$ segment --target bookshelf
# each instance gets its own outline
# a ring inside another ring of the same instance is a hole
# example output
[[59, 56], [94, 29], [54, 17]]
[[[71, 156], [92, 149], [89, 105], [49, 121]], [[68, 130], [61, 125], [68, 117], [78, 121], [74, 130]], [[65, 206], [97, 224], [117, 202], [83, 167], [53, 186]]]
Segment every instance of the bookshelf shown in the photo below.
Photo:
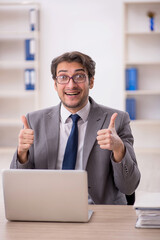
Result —
[[[145, 166], [149, 167], [151, 170], [160, 168], [160, 94], [160, 1], [134, 2], [124, 2], [124, 108], [126, 111], [126, 99], [130, 98], [135, 100], [135, 120], [131, 120], [131, 126], [135, 141], [134, 146], [135, 146], [135, 150], [142, 175], [142, 185], [144, 182], [143, 177]], [[126, 75], [125, 70], [131, 68], [136, 68], [138, 73], [137, 81], [139, 86], [134, 90], [126, 90]], [[154, 12], [154, 30], [151, 30], [150, 25], [150, 19], [147, 13], [150, 11]], [[141, 183], [139, 188], [141, 191]]]
[[[18, 3], [8, 2], [0, 3], [0, 74], [0, 86], [1, 84], [0, 92], [0, 131], [1, 135], [0, 142], [0, 153], [1, 155], [13, 153], [18, 143], [18, 134], [22, 126], [21, 119], [21, 115], [25, 114], [28, 112], [33, 111], [39, 108], [39, 41], [40, 43], [39, 19], [40, 5], [37, 3], [24, 2], [22, 1]], [[34, 45], [31, 51], [31, 42], [28, 50], [34, 54], [34, 59], [26, 59], [27, 50], [26, 49], [26, 40], [33, 41]], [[33, 89], [27, 90], [27, 85], [26, 81], [32, 81]], [[32, 71], [32, 75], [26, 75], [26, 71]]]

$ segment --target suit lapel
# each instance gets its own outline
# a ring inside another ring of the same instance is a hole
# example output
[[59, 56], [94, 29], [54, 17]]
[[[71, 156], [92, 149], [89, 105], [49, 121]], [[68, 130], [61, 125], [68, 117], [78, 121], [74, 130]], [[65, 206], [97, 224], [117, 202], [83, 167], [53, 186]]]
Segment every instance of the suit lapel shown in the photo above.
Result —
[[45, 124], [46, 134], [47, 144], [48, 150], [47, 148], [48, 154], [48, 169], [54, 169], [56, 168], [56, 164], [58, 155], [59, 135], [60, 119], [60, 105], [59, 105], [55, 107], [49, 113], [45, 115]]
[[100, 108], [98, 104], [96, 104], [90, 97], [91, 105], [91, 109], [88, 118], [88, 122], [85, 137], [84, 141], [83, 154], [83, 169], [86, 169], [87, 162], [89, 157], [89, 155], [96, 140], [97, 135], [97, 131], [101, 129], [104, 122], [106, 118], [107, 114], [107, 112], [103, 112], [101, 108]]

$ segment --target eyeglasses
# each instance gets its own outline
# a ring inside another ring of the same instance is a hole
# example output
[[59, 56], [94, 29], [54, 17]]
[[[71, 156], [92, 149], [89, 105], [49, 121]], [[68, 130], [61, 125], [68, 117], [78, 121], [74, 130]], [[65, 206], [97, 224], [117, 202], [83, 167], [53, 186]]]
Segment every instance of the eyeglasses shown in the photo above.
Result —
[[56, 77], [56, 81], [60, 84], [68, 84], [71, 78], [75, 83], [82, 83], [86, 81], [86, 75], [84, 74], [76, 74], [71, 77], [66, 75], [61, 75]]

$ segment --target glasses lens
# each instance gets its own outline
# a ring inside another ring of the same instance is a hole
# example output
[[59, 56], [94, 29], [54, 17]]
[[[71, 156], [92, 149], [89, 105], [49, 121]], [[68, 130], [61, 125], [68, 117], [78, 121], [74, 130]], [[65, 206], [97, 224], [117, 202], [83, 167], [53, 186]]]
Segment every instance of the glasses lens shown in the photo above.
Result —
[[68, 83], [69, 77], [65, 75], [60, 75], [62, 76], [57, 76], [57, 78], [56, 78], [58, 83], [63, 84], [64, 84]]
[[83, 82], [87, 79], [86, 78], [85, 74], [77, 74], [72, 77], [74, 81], [78, 83]]
[[75, 75], [71, 77], [70, 77], [66, 75], [61, 75], [56, 77], [57, 82], [60, 84], [67, 84], [68, 83], [70, 79], [74, 79], [72, 80], [76, 83], [80, 83], [85, 82], [86, 78], [86, 75], [84, 74], [77, 74]]

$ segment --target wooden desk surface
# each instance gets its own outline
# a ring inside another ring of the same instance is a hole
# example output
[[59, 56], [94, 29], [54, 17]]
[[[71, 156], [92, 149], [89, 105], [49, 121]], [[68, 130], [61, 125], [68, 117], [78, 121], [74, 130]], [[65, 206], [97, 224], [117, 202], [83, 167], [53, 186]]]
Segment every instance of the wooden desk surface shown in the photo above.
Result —
[[89, 208], [95, 211], [89, 223], [65, 223], [43, 222], [10, 222], [5, 219], [4, 213], [3, 204], [1, 204], [0, 209], [0, 239], [3, 240], [41, 240], [50, 240], [52, 239], [57, 240], [61, 239], [62, 240], [79, 240], [83, 239], [90, 240], [88, 239], [95, 240], [131, 240], [129, 239], [138, 240], [160, 240], [160, 229], [136, 229], [135, 227], [136, 217], [134, 209], [130, 206], [118, 206], [98, 205], [94, 206], [90, 205]]

